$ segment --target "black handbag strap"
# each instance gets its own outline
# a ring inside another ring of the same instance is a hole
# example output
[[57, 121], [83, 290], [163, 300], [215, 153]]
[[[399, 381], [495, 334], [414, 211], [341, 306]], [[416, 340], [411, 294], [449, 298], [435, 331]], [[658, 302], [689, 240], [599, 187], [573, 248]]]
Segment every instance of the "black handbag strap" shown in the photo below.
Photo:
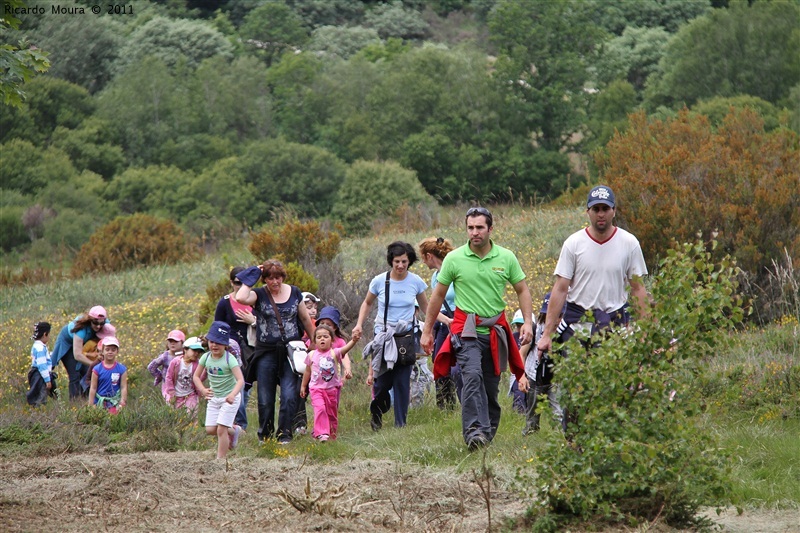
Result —
[[269, 289], [265, 288], [266, 293], [274, 311], [281, 335], [281, 340], [286, 343], [286, 336], [284, 327], [281, 316], [279, 310]]
[[385, 281], [385, 290], [384, 299], [385, 301], [383, 319], [383, 327], [384, 333], [386, 330], [387, 320], [389, 300], [390, 288], [390, 273], [391, 272], [387, 271]]
[[454, 313], [445, 299], [444, 301], [443, 299], [443, 304], [447, 313], [448, 313], [451, 315], [455, 314]]
[[[387, 271], [385, 281], [385, 293], [384, 297], [385, 299], [383, 319], [383, 331], [385, 332], [387, 328], [387, 320], [389, 300], [390, 286], [390, 271]], [[412, 332], [416, 326], [416, 310], [415, 308], [413, 319], [413, 323]]]

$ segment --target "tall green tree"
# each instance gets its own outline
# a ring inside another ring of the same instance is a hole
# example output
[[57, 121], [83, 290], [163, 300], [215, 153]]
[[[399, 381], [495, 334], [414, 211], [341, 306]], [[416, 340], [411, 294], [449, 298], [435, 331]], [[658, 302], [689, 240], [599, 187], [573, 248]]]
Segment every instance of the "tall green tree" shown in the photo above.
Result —
[[639, 94], [644, 91], [647, 78], [656, 70], [671, 35], [662, 28], [639, 28], [631, 26], [625, 28], [621, 36], [614, 37], [602, 46], [597, 63], [597, 80], [602, 87], [620, 79], [625, 80], [633, 86]]
[[174, 213], [173, 204], [177, 199], [175, 191], [192, 181], [194, 177], [193, 173], [180, 170], [176, 167], [160, 166], [130, 167], [113, 179], [108, 185], [104, 193], [105, 198], [115, 203], [124, 214], [147, 213], [173, 219], [177, 219]]
[[377, 31], [381, 38], [395, 37], [405, 39], [420, 39], [426, 36], [428, 29], [428, 24], [424, 19], [419, 11], [405, 6], [399, 1], [377, 4], [365, 14], [364, 25]]
[[27, 195], [33, 195], [51, 182], [67, 182], [76, 172], [67, 155], [62, 151], [53, 147], [47, 148], [40, 148], [25, 140], [13, 139], [0, 146], [0, 175], [2, 179], [2, 189], [16, 190]]
[[373, 220], [390, 217], [404, 204], [409, 206], [426, 205], [432, 208], [436, 203], [420, 184], [414, 172], [403, 168], [395, 162], [357, 161], [348, 169], [344, 181], [338, 191], [332, 214], [338, 220], [342, 222], [347, 230], [354, 233], [363, 233], [369, 230]]
[[313, 143], [316, 138], [317, 125], [325, 122], [328, 111], [317, 103], [321, 95], [317, 84], [319, 76], [324, 67], [324, 62], [311, 53], [287, 53], [267, 71], [266, 80], [269, 86], [272, 99], [272, 107], [277, 132], [293, 142]]
[[268, 212], [268, 208], [254, 183], [246, 183], [238, 157], [229, 157], [213, 163], [194, 179], [178, 188], [173, 203], [175, 211], [183, 225], [188, 228], [191, 233], [199, 235], [204, 231], [208, 234], [212, 231], [218, 235], [232, 235], [244, 225], [252, 225], [265, 219]]
[[[289, 142], [280, 138], [254, 142], [247, 147], [239, 159], [239, 168], [245, 183], [255, 187], [257, 198], [269, 209], [290, 206], [303, 216], [314, 217], [327, 215], [333, 205], [337, 189], [344, 177], [346, 165], [330, 152], [314, 146]], [[270, 215], [267, 211], [255, 214], [253, 222], [258, 223], [268, 220]]]
[[754, 95], [773, 104], [787, 97], [791, 88], [800, 82], [800, 4], [787, 1], [760, 1], [751, 3], [736, 1], [727, 9], [716, 9], [686, 25], [670, 41], [656, 73], [648, 80], [647, 103], [651, 109], [661, 105], [674, 106], [691, 105], [699, 99], [720, 96], [728, 97], [743, 94]]
[[239, 30], [240, 36], [269, 66], [288, 50], [294, 51], [308, 40], [308, 31], [305, 27], [300, 16], [281, 0], [269, 0], [247, 14]]
[[159, 162], [161, 148], [167, 141], [199, 130], [204, 107], [195, 100], [196, 94], [192, 87], [194, 78], [187, 73], [169, 69], [165, 63], [156, 57], [149, 56], [132, 65], [116, 78], [98, 97], [98, 115], [109, 123], [115, 143], [123, 147], [129, 162], [143, 165]]
[[166, 17], [156, 16], [132, 32], [121, 51], [119, 65], [123, 69], [149, 56], [157, 56], [166, 66], [173, 67], [183, 62], [190, 68], [196, 68], [204, 59], [218, 55], [231, 59], [233, 47], [226, 37], [211, 25], [206, 22], [182, 19], [171, 19]]
[[18, 108], [0, 108], [0, 125], [4, 126], [0, 132], [0, 139], [20, 138], [28, 140], [38, 145], [48, 144], [54, 131], [58, 126], [72, 129], [76, 128], [96, 111], [96, 103], [85, 89], [69, 82], [60, 79], [43, 76], [31, 80], [26, 86], [26, 101]]
[[275, 134], [273, 102], [267, 78], [267, 70], [263, 63], [252, 57], [247, 56], [238, 58], [232, 62], [220, 56], [206, 59], [195, 73], [196, 84], [194, 89], [197, 93], [197, 101], [201, 103], [204, 117], [201, 132], [219, 136], [229, 136], [239, 141], [258, 139]]
[[488, 18], [492, 42], [498, 47], [500, 53], [496, 64], [495, 79], [506, 94], [506, 109], [519, 119], [515, 133], [532, 136], [536, 143], [548, 150], [560, 150], [570, 142], [570, 137], [584, 124], [587, 99], [584, 89], [589, 77], [589, 67], [602, 34], [601, 30], [592, 22], [580, 4], [564, 0], [533, 0], [522, 2], [515, 0], [500, 0]]
[[120, 50], [124, 42], [122, 26], [112, 17], [84, 17], [76, 16], [68, 17], [48, 16], [41, 19], [32, 34], [43, 47], [51, 51], [49, 57], [52, 63], [48, 74], [81, 86], [93, 94], [103, 89], [112, 78], [120, 58]]
[[21, 21], [14, 14], [14, 9], [24, 7], [24, 3], [20, 0], [9, 0], [4, 3], [4, 13], [0, 20], [0, 98], [5, 105], [21, 106], [26, 96], [22, 86], [29, 81], [36, 75], [48, 71], [50, 64], [47, 53], [28, 43], [24, 38], [13, 42], [11, 38], [12, 30], [19, 29]]

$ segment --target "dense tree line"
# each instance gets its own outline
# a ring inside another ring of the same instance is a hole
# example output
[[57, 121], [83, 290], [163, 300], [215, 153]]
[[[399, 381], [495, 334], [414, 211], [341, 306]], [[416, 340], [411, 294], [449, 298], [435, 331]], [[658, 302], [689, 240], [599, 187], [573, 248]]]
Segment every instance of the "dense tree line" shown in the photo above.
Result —
[[132, 17], [20, 17], [19, 29], [4, 28], [4, 41], [26, 40], [49, 52], [50, 72], [17, 86], [26, 96], [19, 106], [0, 106], [1, 231], [3, 252], [26, 252], [29, 259], [50, 258], [55, 249], [77, 250], [99, 226], [120, 215], [143, 213], [174, 220], [190, 235], [223, 237], [268, 222], [276, 211], [290, 207], [304, 217], [332, 218], [353, 232], [369, 230], [373, 218], [390, 215], [401, 205], [554, 197], [584, 178], [569, 157], [604, 147], [615, 131], [626, 129], [628, 113], [641, 108], [664, 117], [688, 105], [719, 120], [731, 105], [758, 109], [768, 127], [778, 127], [781, 109], [790, 109], [788, 123], [797, 127], [800, 92], [800, 8], [795, 1], [718, 2], [700, 0], [587, 2], [545, 0], [407, 0], [390, 2], [347, 0], [231, 0], [219, 2], [167, 0], [137, 3]]

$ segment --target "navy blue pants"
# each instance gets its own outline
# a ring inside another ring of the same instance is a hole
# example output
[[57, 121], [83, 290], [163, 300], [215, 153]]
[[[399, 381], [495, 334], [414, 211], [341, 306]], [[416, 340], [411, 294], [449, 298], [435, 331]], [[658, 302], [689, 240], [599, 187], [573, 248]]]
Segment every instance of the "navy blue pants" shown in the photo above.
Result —
[[[277, 349], [263, 354], [257, 359], [256, 364], [259, 427], [258, 436], [260, 440], [275, 437], [280, 441], [290, 441], [292, 437], [292, 427], [299, 395], [299, 390], [296, 376], [287, 362], [285, 353]], [[277, 432], [275, 432], [275, 409], [277, 389], [280, 385], [280, 403]]]
[[392, 369], [387, 371], [374, 379], [373, 386], [373, 405], [377, 406], [381, 413], [387, 412], [391, 403], [389, 395], [389, 391], [393, 389], [394, 401], [394, 409], [395, 427], [402, 427], [406, 425], [408, 412], [410, 401], [410, 383], [411, 373], [413, 365], [396, 366]]

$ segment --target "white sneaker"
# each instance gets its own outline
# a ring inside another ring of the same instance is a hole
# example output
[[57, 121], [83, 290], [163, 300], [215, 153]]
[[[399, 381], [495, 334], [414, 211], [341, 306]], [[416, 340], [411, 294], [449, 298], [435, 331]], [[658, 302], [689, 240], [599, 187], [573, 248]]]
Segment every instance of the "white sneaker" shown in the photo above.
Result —
[[231, 441], [230, 445], [230, 449], [235, 449], [238, 444], [238, 441], [240, 436], [243, 431], [240, 425], [234, 425], [234, 434]]

